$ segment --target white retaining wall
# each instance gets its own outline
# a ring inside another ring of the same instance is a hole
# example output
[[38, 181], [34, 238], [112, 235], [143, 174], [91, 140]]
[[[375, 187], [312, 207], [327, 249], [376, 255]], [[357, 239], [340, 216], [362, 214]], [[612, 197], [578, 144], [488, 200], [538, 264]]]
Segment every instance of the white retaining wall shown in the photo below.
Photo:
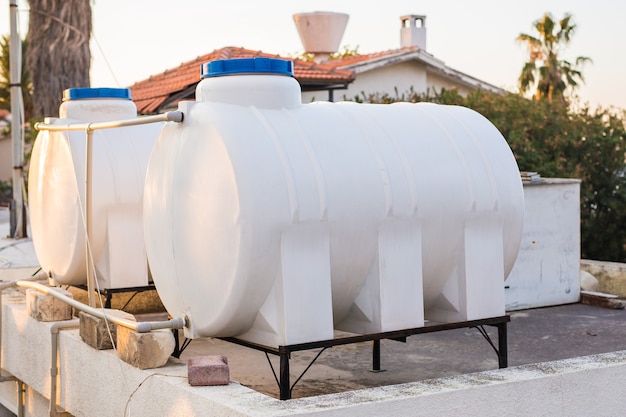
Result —
[[[192, 387], [187, 384], [186, 365], [172, 358], [166, 367], [153, 370], [139, 370], [119, 360], [114, 351], [96, 351], [82, 342], [77, 330], [62, 330], [60, 336], [59, 405], [75, 416], [209, 416], [354, 416], [400, 415], [405, 416], [590, 416], [626, 416], [626, 403], [624, 399], [626, 375], [626, 351], [418, 382], [286, 401], [279, 401], [235, 383], [220, 387]], [[9, 290], [4, 293], [2, 309], [2, 368], [19, 377], [29, 386], [25, 417], [48, 415], [47, 401], [50, 385], [50, 324], [37, 322], [27, 316], [23, 296]], [[0, 391], [2, 404], [15, 412], [15, 383], [6, 382]]]

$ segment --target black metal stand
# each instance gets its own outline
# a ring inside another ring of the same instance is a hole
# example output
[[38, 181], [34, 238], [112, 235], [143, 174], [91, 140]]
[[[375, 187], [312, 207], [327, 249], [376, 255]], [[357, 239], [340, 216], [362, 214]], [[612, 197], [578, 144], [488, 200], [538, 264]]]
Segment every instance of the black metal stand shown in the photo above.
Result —
[[[318, 358], [324, 350], [330, 347], [368, 341], [372, 341], [372, 371], [377, 372], [381, 371], [381, 357], [380, 340], [387, 339], [406, 341], [407, 336], [464, 328], [476, 328], [492, 347], [498, 356], [499, 368], [506, 368], [508, 364], [507, 343], [507, 323], [511, 321], [509, 315], [497, 317], [470, 321], [451, 323], [428, 323], [423, 327], [372, 334], [359, 335], [343, 337], [327, 340], [291, 345], [283, 345], [276, 347], [266, 346], [235, 338], [220, 338], [226, 341], [257, 350], [265, 352], [269, 363], [279, 388], [279, 400], [286, 400], [291, 399], [291, 394], [294, 387]], [[291, 386], [290, 382], [290, 370], [289, 363], [291, 352], [323, 348]], [[483, 326], [490, 326], [497, 327], [498, 333], [498, 346], [494, 344]], [[278, 377], [269, 359], [268, 353], [280, 356], [280, 367]]]

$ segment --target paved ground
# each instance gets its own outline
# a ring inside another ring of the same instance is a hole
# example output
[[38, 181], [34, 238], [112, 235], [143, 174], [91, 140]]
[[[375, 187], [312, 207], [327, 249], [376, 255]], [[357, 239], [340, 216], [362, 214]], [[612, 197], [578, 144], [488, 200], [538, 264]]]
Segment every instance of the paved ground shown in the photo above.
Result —
[[[435, 333], [410, 336], [406, 343], [387, 340], [382, 342], [382, 368], [387, 371], [379, 373], [371, 373], [371, 342], [330, 348], [324, 352], [293, 390], [293, 398], [385, 385], [389, 385], [498, 368], [497, 355], [476, 329], [459, 329]], [[580, 304], [569, 305], [512, 312], [508, 330], [508, 348], [509, 366], [513, 366], [622, 350], [626, 350], [626, 310], [612, 310]], [[263, 353], [214, 339], [199, 339], [193, 341], [183, 354], [182, 359], [195, 355], [222, 354], [228, 357], [231, 373], [231, 379], [277, 398], [278, 390], [276, 382]], [[291, 377], [292, 383], [318, 352], [304, 351], [292, 354], [291, 364]], [[495, 328], [486, 327], [496, 343], [497, 335]], [[278, 370], [278, 357], [271, 356], [274, 368]]]
[[9, 411], [4, 407], [1, 404], [0, 407], [0, 417], [15, 417], [15, 415]]

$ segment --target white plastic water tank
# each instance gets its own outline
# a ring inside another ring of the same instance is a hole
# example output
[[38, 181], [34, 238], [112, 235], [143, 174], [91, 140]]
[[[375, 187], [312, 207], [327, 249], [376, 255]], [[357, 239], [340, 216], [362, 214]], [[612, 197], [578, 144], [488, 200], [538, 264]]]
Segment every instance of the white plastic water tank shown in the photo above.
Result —
[[[142, 209], [145, 174], [150, 153], [163, 123], [93, 131], [92, 186], [92, 217], [93, 233], [90, 244], [94, 259], [99, 287], [105, 289], [140, 287], [150, 283], [143, 234]], [[35, 142], [30, 163], [29, 188], [30, 221], [34, 246], [41, 265], [60, 284], [85, 285], [87, 269], [85, 247], [86, 232], [84, 228], [86, 136], [85, 131], [66, 131], [58, 132], [40, 131]], [[75, 122], [99, 122], [137, 118], [137, 110], [128, 89], [104, 88], [73, 88], [64, 91], [63, 101], [59, 109], [59, 118], [45, 119], [48, 123], [64, 125]]]
[[522, 185], [513, 154], [499, 131], [481, 115], [464, 107], [403, 103], [388, 105], [318, 102], [301, 105], [300, 90], [289, 61], [256, 58], [210, 62], [203, 67], [203, 79], [196, 89], [196, 101], [179, 104], [185, 122], [166, 124], [151, 155], [146, 180], [144, 215], [147, 252], [156, 287], [170, 314], [188, 317], [187, 337], [232, 336], [272, 346], [333, 339], [333, 329], [370, 333], [424, 326], [424, 318], [439, 321], [470, 320], [504, 315], [504, 279], [512, 267], [519, 248], [524, 208]]

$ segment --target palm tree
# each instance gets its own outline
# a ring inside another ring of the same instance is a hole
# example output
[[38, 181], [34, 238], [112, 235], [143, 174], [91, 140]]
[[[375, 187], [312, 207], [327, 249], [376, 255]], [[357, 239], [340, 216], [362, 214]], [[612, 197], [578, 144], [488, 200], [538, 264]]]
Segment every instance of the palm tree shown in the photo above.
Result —
[[581, 56], [577, 57], [574, 64], [566, 60], [560, 59], [560, 54], [568, 46], [577, 26], [571, 22], [571, 14], [566, 14], [559, 22], [555, 22], [551, 14], [545, 13], [543, 17], [535, 22], [533, 26], [538, 34], [537, 37], [523, 33], [517, 37], [517, 41], [526, 45], [529, 51], [529, 60], [525, 64], [518, 80], [520, 92], [524, 94], [534, 91], [534, 99], [547, 98], [550, 102], [554, 97], [565, 101], [565, 93], [568, 88], [575, 89], [584, 79], [580, 68], [587, 62], [591, 62], [590, 58]]
[[92, 17], [90, 0], [29, 0], [30, 9], [29, 18], [28, 44], [26, 64], [32, 79], [33, 88], [34, 118], [57, 114], [63, 90], [73, 87], [90, 87], [89, 74], [91, 57], [89, 46], [92, 27]]
[[[4, 35], [0, 40], [0, 109], [11, 110], [10, 97], [10, 43], [9, 36]], [[24, 109], [24, 119], [29, 120], [32, 114], [33, 105], [32, 102], [32, 87], [29, 74], [24, 65], [21, 66], [21, 89], [23, 97]], [[27, 48], [27, 43], [22, 40], [22, 56], [24, 56]]]

